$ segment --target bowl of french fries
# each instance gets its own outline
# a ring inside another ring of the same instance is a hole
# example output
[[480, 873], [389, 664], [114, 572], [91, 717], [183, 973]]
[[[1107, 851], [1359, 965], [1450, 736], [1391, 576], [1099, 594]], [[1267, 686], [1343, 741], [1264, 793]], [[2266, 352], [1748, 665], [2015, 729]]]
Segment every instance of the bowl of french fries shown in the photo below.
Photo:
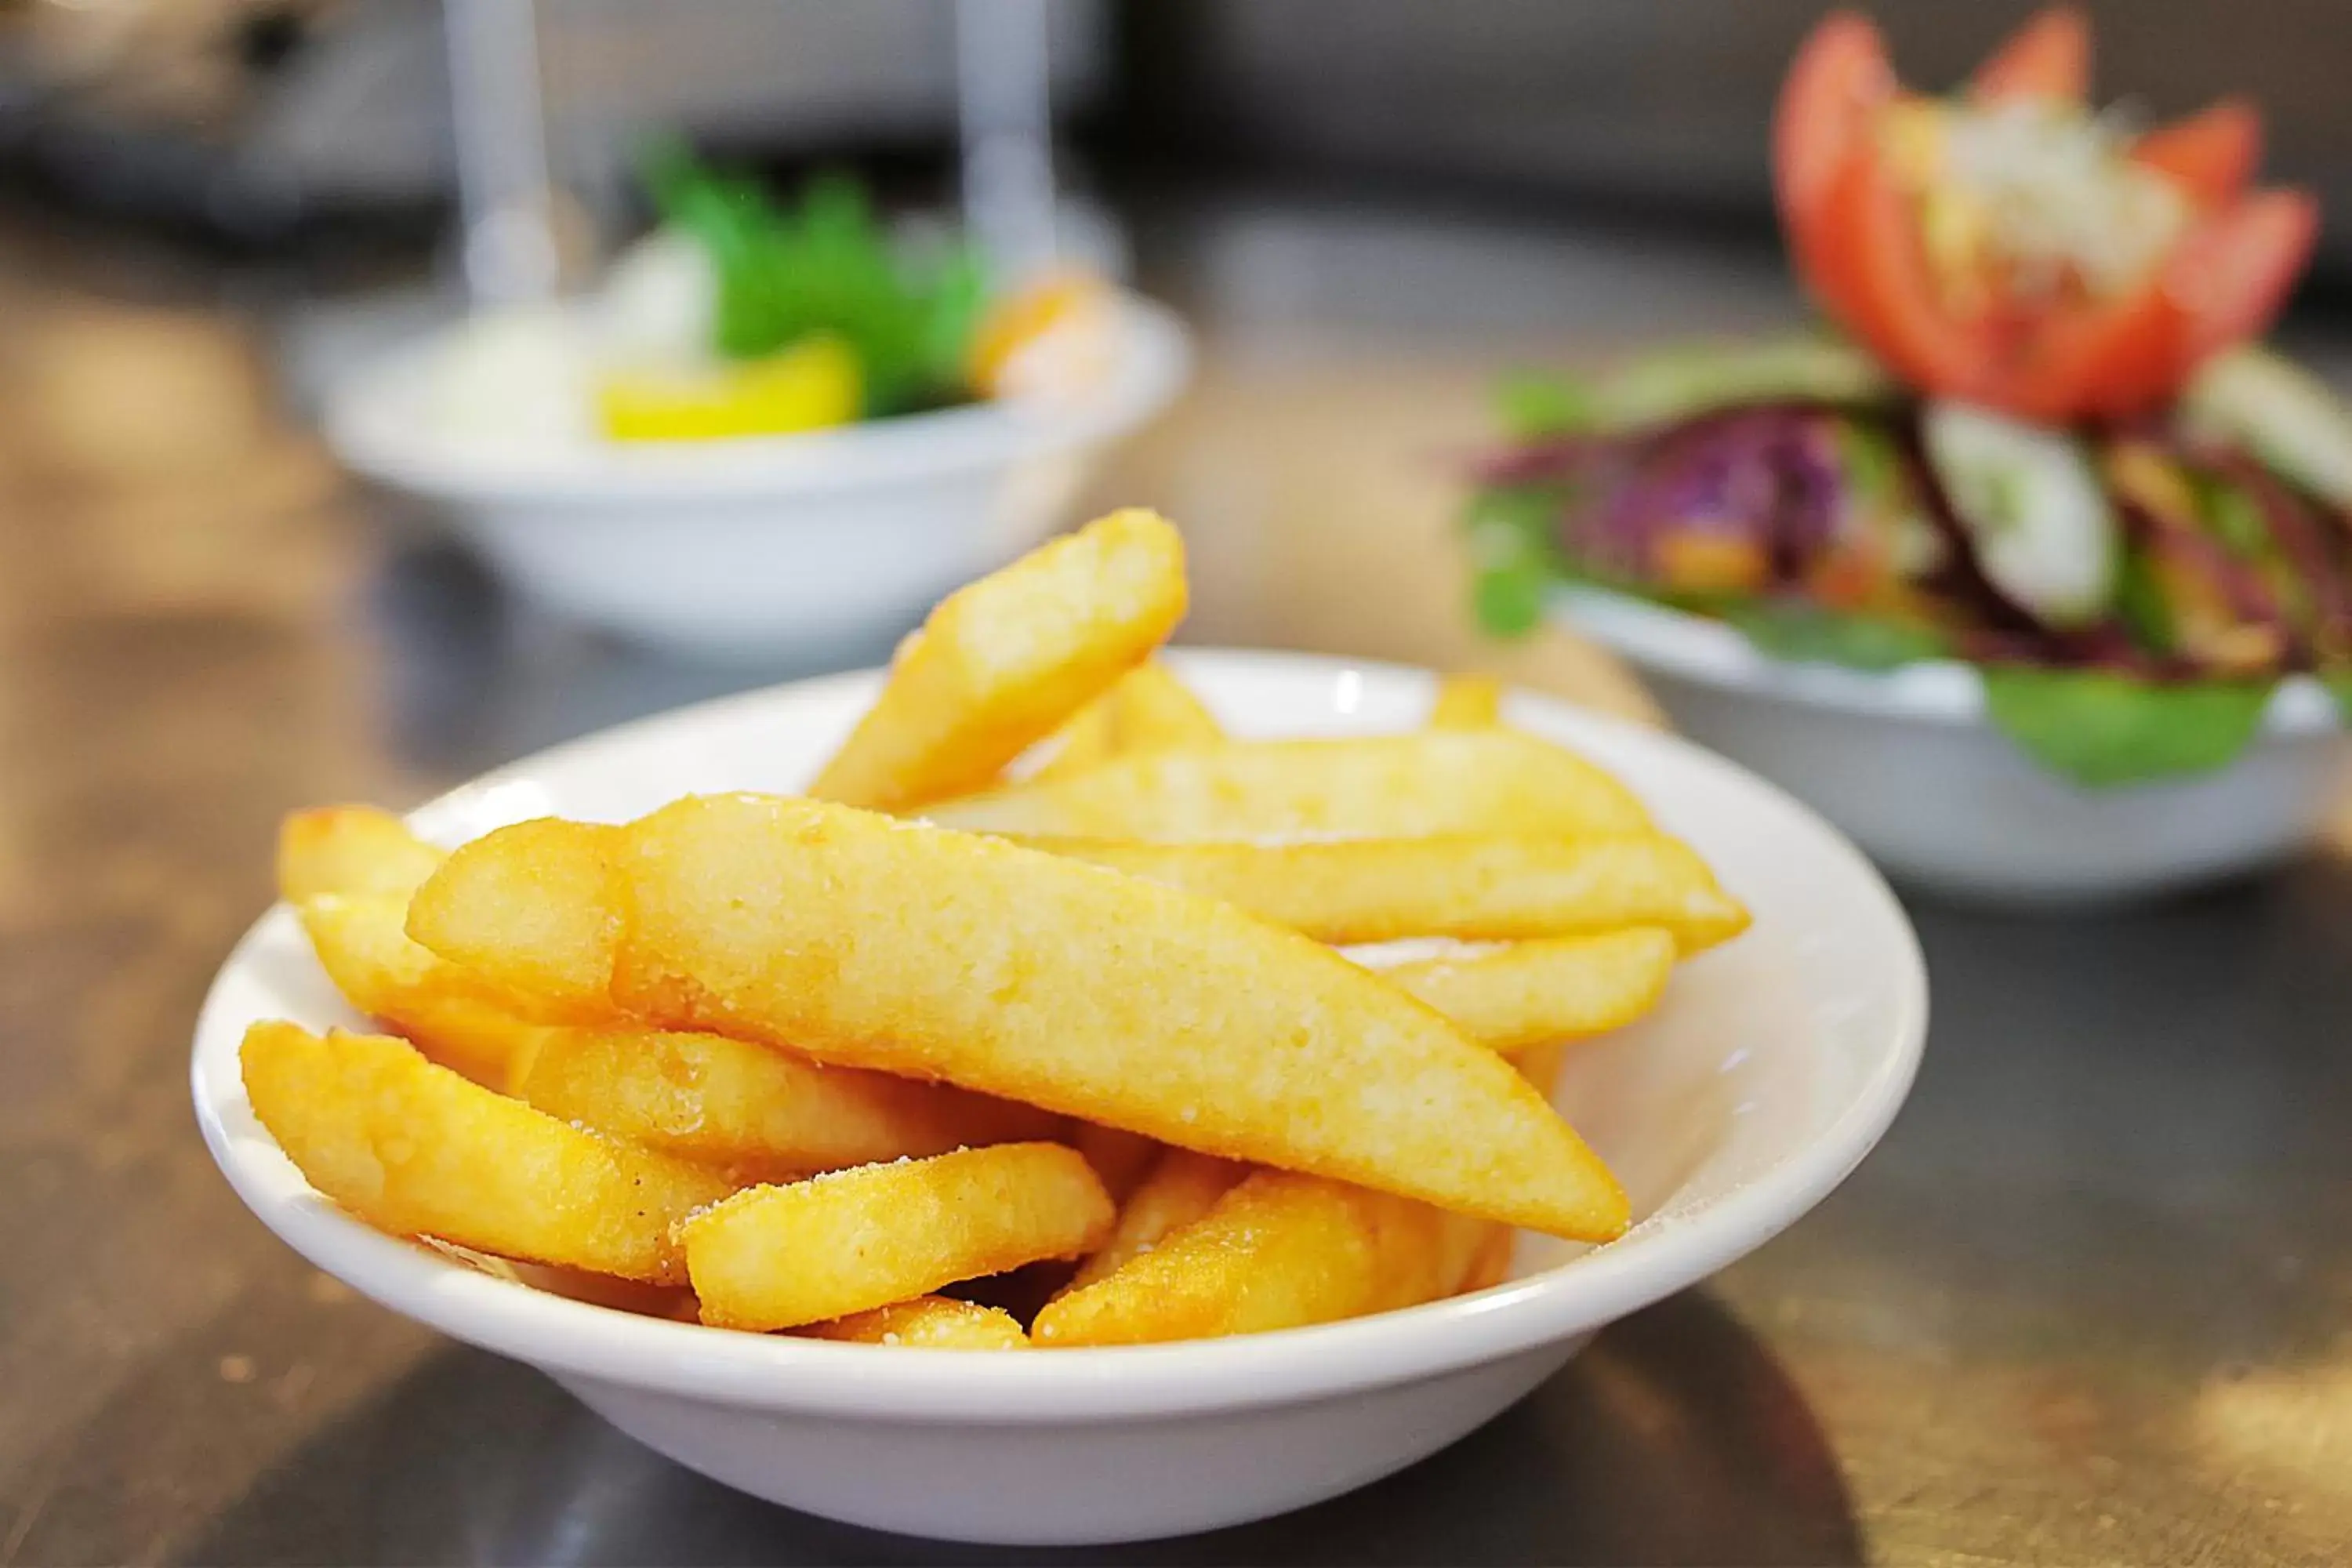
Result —
[[777, 688], [625, 726], [505, 768], [403, 817], [356, 805], [296, 813], [278, 849], [282, 897], [226, 962], [199, 1018], [192, 1076], [201, 1127], [224, 1173], [261, 1220], [315, 1265], [397, 1311], [544, 1371], [622, 1429], [686, 1466], [765, 1499], [855, 1523], [953, 1540], [1069, 1544], [1165, 1536], [1267, 1516], [1370, 1482], [1462, 1436], [1552, 1374], [1602, 1324], [1709, 1275], [1792, 1222], [1844, 1178], [1894, 1118], [1926, 1032], [1925, 972], [1900, 909], [1853, 847], [1786, 795], [1688, 743], [1518, 692], [1310, 656], [1163, 649], [1185, 606], [1181, 538], [1151, 513], [1123, 512], [946, 598], [888, 669]]

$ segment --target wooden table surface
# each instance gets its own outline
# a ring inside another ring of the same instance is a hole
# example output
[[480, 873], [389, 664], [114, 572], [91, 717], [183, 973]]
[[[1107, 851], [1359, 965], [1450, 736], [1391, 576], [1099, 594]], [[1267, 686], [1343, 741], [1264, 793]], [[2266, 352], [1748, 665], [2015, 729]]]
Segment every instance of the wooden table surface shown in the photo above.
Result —
[[[0, 1563], [100, 1561], [1036, 1562], [1058, 1556], [931, 1547], [817, 1523], [726, 1493], [619, 1438], [535, 1374], [436, 1338], [311, 1271], [247, 1215], [210, 1166], [189, 1116], [184, 1068], [191, 1017], [215, 965], [268, 898], [270, 833], [290, 805], [352, 797], [406, 805], [490, 763], [616, 718], [763, 678], [653, 660], [514, 612], [473, 566], [352, 494], [272, 393], [265, 337], [200, 269], [110, 278], [70, 247], [0, 245]], [[1256, 1528], [1071, 1561], [2336, 1563], [2352, 1545], [2352, 870], [2322, 858], [2262, 884], [2125, 914], [2035, 922], [1920, 905], [1938, 1009], [1928, 1067], [1896, 1132], [1849, 1185], [1801, 1226], [1711, 1283], [1619, 1324], [1535, 1397], [1456, 1448], [1365, 1493]], [[1106, 479], [1101, 498], [1160, 503], [1191, 531], [1201, 584], [1192, 637], [1503, 669], [1517, 679], [1639, 717], [1646, 701], [1616, 667], [1559, 637], [1498, 653], [1465, 631], [1450, 529], [1455, 461], [1480, 436], [1482, 384], [1525, 350], [1502, 302], [1437, 321], [1315, 305], [1367, 242], [1250, 223], [1181, 234], [1162, 261], [1210, 328], [1198, 391]], [[1650, 242], [1472, 247], [1474, 285], [1555, 312], [1561, 346], [1591, 350], [1678, 310], [1725, 325], [1787, 308], [1769, 264]], [[1391, 247], [1406, 274], [1448, 244], [1411, 234]]]

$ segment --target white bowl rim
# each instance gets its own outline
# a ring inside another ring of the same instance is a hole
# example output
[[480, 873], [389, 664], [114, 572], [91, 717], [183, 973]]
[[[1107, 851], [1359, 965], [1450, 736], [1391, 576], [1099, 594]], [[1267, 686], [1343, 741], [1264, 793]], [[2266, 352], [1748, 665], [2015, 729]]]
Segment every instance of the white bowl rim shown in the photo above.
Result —
[[1176, 313], [1146, 298], [1122, 290], [1115, 314], [1118, 345], [1107, 380], [1081, 398], [1015, 397], [798, 434], [686, 443], [478, 443], [453, 440], [420, 426], [414, 410], [431, 357], [456, 327], [446, 327], [369, 361], [340, 377], [326, 393], [320, 424], [330, 447], [346, 466], [373, 481], [450, 501], [594, 504], [759, 497], [896, 483], [1006, 465], [1093, 446], [1128, 433], [1159, 413], [1188, 382], [1193, 360], [1189, 332]]
[[[1881, 672], [1779, 658], [1761, 651], [1728, 623], [1591, 584], [1571, 584], [1559, 585], [1552, 595], [1555, 610], [1577, 630], [1643, 666], [1698, 684], [1859, 714], [1943, 725], [1989, 724], [1982, 679], [1976, 666], [1956, 658], [1928, 659]], [[2298, 673], [2280, 681], [2264, 713], [2263, 734], [2277, 738], [2303, 738], [2343, 728], [2336, 703], [2321, 682]]]
[[[1252, 1335], [1153, 1345], [1006, 1352], [941, 1351], [906, 1355], [874, 1347], [707, 1328], [601, 1307], [496, 1277], [369, 1227], [311, 1190], [276, 1147], [230, 1135], [224, 1110], [251, 1117], [239, 1094], [216, 1101], [205, 1092], [205, 1063], [242, 1025], [226, 1017], [225, 982], [292, 911], [278, 904], [258, 920], [232, 951], [198, 1015], [190, 1076], [198, 1123], [214, 1158], [248, 1208], [300, 1255], [382, 1304], [460, 1340], [554, 1373], [733, 1406], [836, 1416], [1010, 1426], [1167, 1416], [1299, 1403], [1427, 1378], [1540, 1348], [1596, 1328], [1697, 1282], [1779, 1234], [1842, 1184], [1891, 1125], [1918, 1070], [1927, 1026], [1927, 974], [1914, 931], [1882, 877], [1843, 835], [1780, 788], [1685, 740], [1523, 691], [1513, 692], [1568, 729], [1596, 729], [1638, 747], [1656, 746], [1806, 819], [1898, 941], [1900, 971], [1890, 976], [1895, 1037], [1833, 1121], [1809, 1143], [1703, 1206], [1547, 1270], [1472, 1294], [1340, 1322]], [[586, 747], [798, 693], [871, 682], [870, 669], [742, 693], [656, 714], [545, 750], [480, 776], [417, 808], [417, 819]], [[1377, 661], [1249, 650], [1181, 649], [1179, 667], [1251, 663], [1427, 679], [1426, 672]]]

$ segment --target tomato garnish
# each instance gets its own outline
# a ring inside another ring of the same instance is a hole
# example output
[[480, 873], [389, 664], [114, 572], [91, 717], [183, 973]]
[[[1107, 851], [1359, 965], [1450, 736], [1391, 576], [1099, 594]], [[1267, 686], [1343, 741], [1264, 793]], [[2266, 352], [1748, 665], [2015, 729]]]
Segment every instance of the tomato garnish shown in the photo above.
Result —
[[2260, 113], [2243, 99], [2225, 99], [2189, 117], [2161, 126], [2141, 137], [2131, 151], [2134, 160], [2166, 175], [2201, 206], [2218, 205], [2236, 196], [2249, 182], [2260, 161], [2263, 132]]
[[1969, 95], [1982, 103], [2035, 97], [2078, 103], [2088, 95], [2092, 42], [2088, 19], [2077, 6], [2063, 5], [2050, 7], [2033, 16], [1978, 68], [1969, 84]]
[[[2128, 416], [2165, 404], [2208, 357], [2267, 328], [2306, 265], [2316, 236], [2315, 207], [2299, 190], [2245, 191], [2262, 144], [2259, 115], [2231, 100], [2121, 148], [2084, 108], [2091, 37], [2081, 12], [2061, 5], [2032, 19], [1977, 73], [1964, 100], [1926, 100], [1902, 91], [1875, 26], [1851, 12], [1829, 16], [1801, 48], [1781, 94], [1773, 133], [1774, 185], [1796, 268], [1824, 310], [1919, 390], [2047, 421]], [[2028, 222], [2055, 214], [2059, 235], [2020, 229], [2002, 200], [2026, 204]], [[1991, 157], [1995, 186], [1972, 186]]]
[[1776, 190], [1784, 213], [1801, 214], [1816, 210], [1852, 147], [1869, 134], [1880, 111], [1893, 100], [1897, 87], [1879, 32], [1866, 17], [1843, 11], [1826, 18], [1801, 47], [1782, 89], [1773, 130], [1773, 162]]

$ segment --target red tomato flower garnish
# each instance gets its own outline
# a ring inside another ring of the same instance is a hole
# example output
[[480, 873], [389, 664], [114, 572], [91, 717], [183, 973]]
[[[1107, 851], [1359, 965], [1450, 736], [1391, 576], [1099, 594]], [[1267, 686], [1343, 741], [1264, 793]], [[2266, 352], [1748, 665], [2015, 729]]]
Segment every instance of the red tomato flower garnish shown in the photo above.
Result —
[[2080, 12], [2061, 5], [2034, 18], [1980, 69], [1964, 95], [1937, 100], [1905, 91], [1894, 75], [1877, 28], [1851, 12], [1830, 16], [1801, 47], [1782, 90], [1773, 133], [1774, 180], [1781, 218], [1798, 270], [1826, 312], [1922, 392], [2050, 422], [2131, 416], [2169, 402], [2197, 367], [2217, 352], [2266, 331], [2307, 263], [2316, 235], [2315, 205], [2299, 189], [2247, 190], [2261, 151], [2262, 122], [2251, 106], [2232, 100], [2133, 140], [2087, 106], [2090, 35]]

